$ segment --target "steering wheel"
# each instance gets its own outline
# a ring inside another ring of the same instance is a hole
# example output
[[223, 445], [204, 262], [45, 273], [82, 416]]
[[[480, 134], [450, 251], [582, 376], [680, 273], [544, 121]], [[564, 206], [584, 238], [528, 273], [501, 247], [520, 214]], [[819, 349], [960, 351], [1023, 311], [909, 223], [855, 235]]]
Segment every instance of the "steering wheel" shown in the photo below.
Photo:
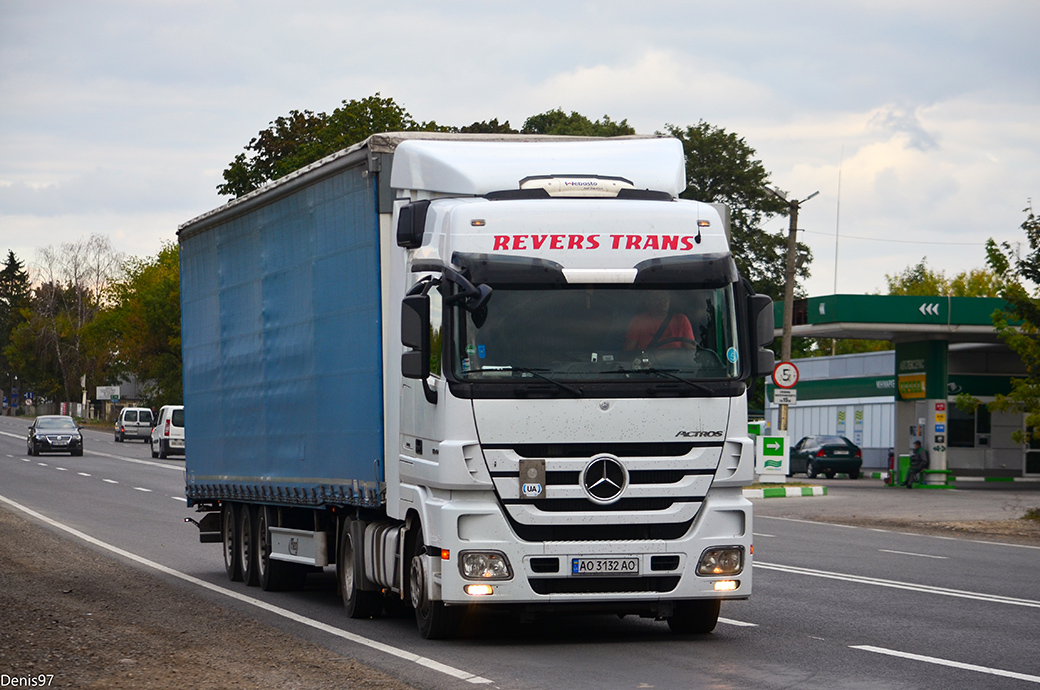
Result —
[[696, 341], [692, 339], [683, 337], [673, 337], [661, 340], [648, 346], [648, 349], [653, 350], [661, 349], [665, 345], [676, 343], [690, 344], [695, 349], [697, 349]]

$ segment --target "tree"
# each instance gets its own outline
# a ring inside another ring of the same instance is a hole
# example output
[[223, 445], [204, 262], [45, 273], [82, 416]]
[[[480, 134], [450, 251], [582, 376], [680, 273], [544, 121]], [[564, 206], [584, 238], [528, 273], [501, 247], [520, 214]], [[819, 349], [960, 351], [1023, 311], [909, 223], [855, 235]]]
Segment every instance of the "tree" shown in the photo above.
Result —
[[1000, 294], [1002, 279], [991, 269], [974, 269], [956, 274], [952, 279], [946, 277], [945, 272], [932, 270], [927, 265], [927, 257], [923, 257], [915, 266], [909, 266], [900, 273], [892, 275], [885, 274], [889, 295], [979, 297], [994, 297]]
[[[1017, 430], [1011, 435], [1015, 441], [1021, 443], [1040, 440], [1040, 288], [1040, 218], [1034, 212], [1031, 203], [1024, 210], [1027, 216], [1021, 227], [1026, 235], [1030, 252], [1024, 257], [1019, 257], [1007, 241], [998, 245], [992, 238], [987, 243], [987, 264], [1000, 282], [1000, 296], [1007, 302], [1008, 308], [994, 311], [993, 322], [999, 337], [1020, 357], [1026, 368], [1026, 376], [1012, 378], [1010, 393], [997, 396], [987, 407], [992, 411], [1024, 413], [1026, 432]], [[969, 395], [963, 394], [956, 399], [957, 406], [973, 411], [981, 402]]]
[[98, 331], [119, 345], [113, 369], [114, 379], [132, 376], [142, 384], [149, 405], [180, 404], [183, 399], [181, 342], [179, 252], [175, 244], [165, 243], [157, 255], [148, 259], [132, 258], [123, 263], [124, 279], [114, 286], [112, 304], [97, 318]]
[[635, 129], [628, 124], [627, 119], [615, 123], [609, 116], [604, 115], [602, 120], [593, 121], [581, 114], [573, 111], [568, 115], [564, 113], [562, 109], [558, 108], [527, 118], [522, 129], [522, 133], [527, 134], [561, 135], [611, 137], [636, 134]]
[[360, 100], [343, 101], [341, 106], [330, 114], [291, 110], [288, 116], [276, 118], [267, 129], [261, 130], [244, 149], [251, 154], [239, 153], [223, 172], [224, 183], [217, 187], [218, 194], [241, 196], [335, 152], [361, 141], [373, 134], [392, 131], [443, 131], [447, 129], [433, 122], [417, 123], [405, 109], [390, 98], [384, 98], [377, 94]]
[[[731, 249], [741, 274], [748, 277], [757, 292], [769, 295], [776, 301], [782, 300], [784, 294], [787, 233], [767, 233], [760, 226], [770, 215], [787, 215], [788, 205], [770, 191], [769, 174], [746, 140], [701, 120], [697, 125], [682, 127], [667, 124], [666, 132], [682, 141], [686, 158], [686, 188], [682, 197], [707, 202], [723, 203], [729, 207], [731, 216]], [[803, 279], [808, 278], [811, 253], [806, 245], [798, 243], [799, 258], [797, 276]]]
[[[10, 249], [3, 268], [0, 272], [0, 371], [12, 374], [11, 367], [4, 353], [5, 349], [10, 345], [12, 334], [16, 327], [25, 321], [25, 311], [28, 307], [31, 294], [30, 279], [22, 263]], [[6, 385], [7, 381], [0, 381], [0, 385]]]
[[106, 379], [111, 357], [109, 345], [92, 335], [90, 326], [107, 299], [112, 282], [118, 277], [121, 255], [114, 251], [107, 237], [95, 234], [86, 239], [40, 250], [40, 258], [37, 269], [41, 282], [34, 292], [28, 309], [23, 311], [26, 320], [15, 328], [5, 353], [13, 367], [29, 373], [39, 392], [71, 402], [80, 398], [82, 377], [95, 381]]

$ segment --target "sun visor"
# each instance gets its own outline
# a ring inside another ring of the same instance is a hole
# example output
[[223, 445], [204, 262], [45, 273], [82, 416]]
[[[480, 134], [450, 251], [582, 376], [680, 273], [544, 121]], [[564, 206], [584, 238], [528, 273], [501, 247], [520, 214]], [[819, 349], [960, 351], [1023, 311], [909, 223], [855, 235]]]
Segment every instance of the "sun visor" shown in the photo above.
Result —
[[685, 189], [685, 161], [681, 141], [668, 137], [634, 137], [605, 139], [580, 139], [493, 141], [405, 140], [398, 145], [394, 155], [391, 184], [395, 189], [420, 190], [449, 194], [482, 196], [491, 192], [520, 189], [521, 180], [538, 176], [598, 176], [624, 179], [640, 190], [655, 190], [676, 197]]

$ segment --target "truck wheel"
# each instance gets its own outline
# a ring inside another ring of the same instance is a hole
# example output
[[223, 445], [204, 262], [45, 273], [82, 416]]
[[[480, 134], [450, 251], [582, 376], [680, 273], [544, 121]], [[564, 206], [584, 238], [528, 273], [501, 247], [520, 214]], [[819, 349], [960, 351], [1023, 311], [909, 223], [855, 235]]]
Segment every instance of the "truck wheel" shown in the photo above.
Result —
[[239, 511], [238, 507], [233, 503], [223, 502], [221, 512], [221, 528], [225, 569], [230, 581], [242, 581], [242, 575], [241, 562], [239, 558], [238, 544], [236, 538], [236, 518]]
[[242, 580], [249, 586], [256, 586], [259, 582], [257, 563], [256, 516], [256, 508], [250, 505], [242, 504], [238, 511], [236, 534], [238, 545], [239, 560], [241, 564]]
[[670, 628], [675, 634], [706, 634], [712, 632], [716, 626], [719, 617], [721, 600], [717, 599], [708, 599], [706, 600], [690, 600], [677, 603], [673, 614], [667, 621]]
[[337, 555], [337, 570], [338, 582], [347, 616], [354, 619], [371, 618], [380, 615], [382, 608], [382, 600], [381, 593], [377, 591], [364, 591], [357, 588], [361, 578], [361, 554], [363, 550], [360, 544], [356, 550], [354, 545], [355, 537], [352, 533], [353, 521], [348, 519], [342, 525]]
[[430, 600], [427, 588], [427, 571], [423, 561], [428, 558], [421, 530], [421, 525], [416, 524], [415, 533], [409, 570], [409, 592], [418, 628], [424, 639], [450, 639], [457, 634], [461, 619], [462, 607], [448, 607], [443, 602]]
[[270, 558], [272, 547], [270, 528], [271, 524], [276, 526], [277, 519], [276, 508], [262, 506], [257, 508], [257, 517], [255, 534], [257, 541], [256, 555], [259, 584], [264, 591], [279, 591], [290, 590], [299, 588], [306, 573], [300, 565]]

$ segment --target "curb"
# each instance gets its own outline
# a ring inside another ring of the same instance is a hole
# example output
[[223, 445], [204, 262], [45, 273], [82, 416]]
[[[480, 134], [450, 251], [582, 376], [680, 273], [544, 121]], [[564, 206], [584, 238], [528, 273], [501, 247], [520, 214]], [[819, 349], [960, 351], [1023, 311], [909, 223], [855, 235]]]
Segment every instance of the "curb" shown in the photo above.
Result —
[[[972, 476], [954, 476], [953, 480], [959, 482], [1035, 482], [1040, 481], [1040, 478], [1032, 477], [994, 477]], [[888, 471], [877, 471], [875, 472], [864, 472], [861, 476], [865, 478], [874, 479], [886, 479]]]
[[827, 487], [823, 486], [815, 486], [811, 487], [773, 487], [762, 489], [743, 489], [743, 497], [748, 498], [806, 497], [821, 496], [827, 495]]

